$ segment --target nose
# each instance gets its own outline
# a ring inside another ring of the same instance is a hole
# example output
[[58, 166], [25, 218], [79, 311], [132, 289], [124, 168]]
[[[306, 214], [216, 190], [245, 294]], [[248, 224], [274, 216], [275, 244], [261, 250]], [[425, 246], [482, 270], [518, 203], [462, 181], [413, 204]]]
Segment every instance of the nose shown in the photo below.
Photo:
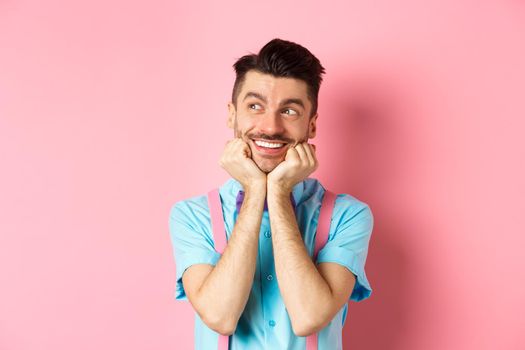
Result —
[[282, 119], [279, 113], [266, 113], [261, 119], [258, 125], [258, 129], [263, 133], [270, 135], [277, 134], [281, 134], [284, 132], [284, 128], [283, 124]]

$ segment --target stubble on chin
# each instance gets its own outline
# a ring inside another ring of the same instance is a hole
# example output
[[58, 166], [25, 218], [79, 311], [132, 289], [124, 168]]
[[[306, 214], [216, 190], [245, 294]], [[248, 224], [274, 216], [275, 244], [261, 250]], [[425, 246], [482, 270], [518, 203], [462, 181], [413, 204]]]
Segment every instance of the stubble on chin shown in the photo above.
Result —
[[[259, 169], [266, 174], [268, 174], [276, 168], [280, 163], [284, 161], [284, 159], [281, 159], [277, 161], [271, 161], [268, 159], [255, 157], [255, 159], [252, 155], [252, 158]], [[252, 154], [253, 156], [253, 151]]]

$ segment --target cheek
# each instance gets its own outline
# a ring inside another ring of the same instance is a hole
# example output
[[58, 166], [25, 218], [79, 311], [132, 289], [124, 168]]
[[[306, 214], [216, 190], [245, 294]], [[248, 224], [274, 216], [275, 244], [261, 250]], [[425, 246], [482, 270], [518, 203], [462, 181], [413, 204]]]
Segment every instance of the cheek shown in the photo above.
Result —
[[305, 127], [301, 125], [302, 126], [295, 126], [288, 129], [292, 138], [293, 138], [298, 141], [301, 141], [308, 137], [309, 130], [308, 127]]
[[237, 129], [243, 134], [252, 129], [255, 127], [254, 121], [252, 119], [245, 117], [238, 117], [237, 120]]

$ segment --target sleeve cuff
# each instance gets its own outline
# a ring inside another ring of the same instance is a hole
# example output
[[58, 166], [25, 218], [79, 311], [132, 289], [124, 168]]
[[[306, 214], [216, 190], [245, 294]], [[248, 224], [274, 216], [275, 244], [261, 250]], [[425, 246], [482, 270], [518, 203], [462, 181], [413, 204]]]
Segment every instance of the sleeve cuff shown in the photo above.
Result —
[[339, 264], [346, 267], [349, 270], [356, 276], [356, 282], [350, 297], [350, 300], [358, 302], [370, 297], [372, 290], [366, 276], [363, 265], [357, 255], [347, 249], [340, 247], [331, 247], [330, 250], [321, 249], [319, 252], [316, 263], [317, 264], [324, 262], [330, 262]]
[[182, 262], [183, 260], [185, 265], [177, 266], [177, 278], [175, 292], [175, 296], [174, 294], [176, 300], [188, 300], [185, 292], [182, 280], [182, 276], [186, 270], [191, 266], [197, 264], [209, 264], [215, 266], [220, 258], [221, 254], [217, 252], [211, 252], [212, 254], [203, 255], [199, 256], [192, 256], [192, 259], [190, 260], [188, 255], [188, 259], [181, 259]]

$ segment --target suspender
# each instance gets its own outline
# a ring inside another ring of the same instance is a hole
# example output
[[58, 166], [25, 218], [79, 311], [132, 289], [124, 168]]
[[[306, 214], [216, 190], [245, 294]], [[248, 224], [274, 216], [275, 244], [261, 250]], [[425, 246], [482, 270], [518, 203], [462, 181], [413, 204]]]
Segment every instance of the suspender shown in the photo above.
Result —
[[[227, 244], [227, 238], [225, 229], [221, 203], [218, 188], [211, 190], [208, 194], [208, 201], [210, 213], [215, 250], [222, 254]], [[326, 190], [323, 197], [319, 216], [314, 248], [313, 258], [314, 264], [319, 251], [328, 240], [329, 231], [333, 209], [337, 195], [334, 193]], [[318, 334], [316, 333], [306, 337], [306, 350], [318, 350]], [[218, 345], [218, 350], [229, 350], [230, 337], [219, 334]]]
[[215, 250], [221, 254], [222, 254], [226, 246], [227, 242], [226, 232], [224, 222], [221, 203], [219, 194], [218, 189], [214, 189], [208, 193], [208, 201], [210, 212], [213, 238], [214, 242]]
[[[225, 229], [221, 203], [219, 194], [218, 189], [213, 189], [208, 194], [208, 202], [210, 211], [211, 223], [213, 237], [215, 250], [221, 254], [222, 254], [226, 246], [227, 242], [226, 231]], [[219, 333], [218, 346], [217, 350], [228, 350], [230, 337], [220, 334]]]

